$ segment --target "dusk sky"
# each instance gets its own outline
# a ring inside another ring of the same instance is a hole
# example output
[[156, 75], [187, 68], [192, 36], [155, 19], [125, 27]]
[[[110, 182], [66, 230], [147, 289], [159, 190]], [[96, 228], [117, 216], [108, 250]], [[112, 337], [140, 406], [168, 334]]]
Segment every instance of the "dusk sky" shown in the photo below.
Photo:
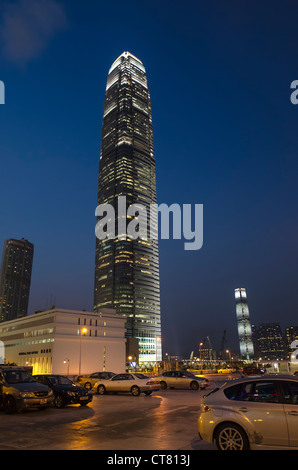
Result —
[[35, 247], [29, 313], [55, 305], [60, 308], [93, 310], [96, 208], [101, 126], [106, 79], [111, 64], [125, 50], [141, 59], [146, 69], [152, 103], [158, 203], [204, 204], [204, 244], [200, 251], [184, 251], [184, 240], [161, 240], [159, 245], [163, 352], [188, 356], [207, 335], [218, 350], [225, 329], [229, 348], [238, 349], [234, 291], [237, 287], [246, 287], [252, 324], [279, 322], [283, 328], [298, 324], [296, 295], [298, 283], [297, 241], [298, 237], [297, 196], [298, 158], [298, 106], [291, 103], [291, 82], [298, 79], [298, 4], [294, 1], [225, 0], [162, 1], [42, 0], [2, 0], [0, 7], [0, 79], [5, 83], [6, 103], [0, 106], [0, 195], [0, 248], [7, 238], [27, 238]]

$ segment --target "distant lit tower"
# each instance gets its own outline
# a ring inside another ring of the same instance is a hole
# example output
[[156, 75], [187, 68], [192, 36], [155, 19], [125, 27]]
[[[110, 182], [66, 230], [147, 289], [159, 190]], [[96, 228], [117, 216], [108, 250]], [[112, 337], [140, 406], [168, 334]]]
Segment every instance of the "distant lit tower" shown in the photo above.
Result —
[[0, 276], [0, 321], [7, 321], [27, 315], [30, 289], [34, 247], [33, 244], [24, 239], [18, 240], [10, 239], [5, 241], [4, 245]]
[[248, 308], [246, 290], [243, 288], [236, 288], [235, 291], [236, 307], [236, 311], [238, 330], [239, 341], [241, 358], [244, 360], [252, 360], [254, 357], [254, 349], [252, 339], [252, 332], [250, 320], [249, 310]]

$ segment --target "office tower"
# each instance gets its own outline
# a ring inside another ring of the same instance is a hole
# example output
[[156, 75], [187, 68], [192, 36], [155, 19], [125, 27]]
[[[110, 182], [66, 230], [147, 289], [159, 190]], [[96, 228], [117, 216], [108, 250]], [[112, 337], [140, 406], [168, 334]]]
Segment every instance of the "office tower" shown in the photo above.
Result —
[[30, 289], [33, 258], [34, 249], [33, 244], [24, 239], [19, 240], [11, 239], [5, 241], [4, 245], [0, 277], [0, 321], [7, 321], [27, 315]]
[[238, 331], [241, 358], [244, 360], [252, 360], [254, 356], [254, 351], [252, 339], [252, 332], [250, 320], [249, 310], [248, 308], [246, 291], [243, 287], [235, 289], [236, 308], [236, 312]]
[[292, 350], [297, 348], [295, 347], [296, 348], [291, 347], [291, 346], [294, 341], [298, 341], [298, 326], [291, 326], [285, 328], [285, 345], [288, 356], [294, 351]]
[[[127, 337], [139, 339], [139, 362], [144, 363], [162, 360], [161, 339], [159, 267], [158, 241], [141, 236], [133, 240], [127, 233], [127, 225], [132, 217], [126, 214], [128, 206], [139, 203], [145, 208], [149, 217], [149, 206], [156, 203], [156, 187], [155, 160], [153, 150], [153, 134], [150, 97], [145, 68], [140, 60], [128, 52], [124, 52], [113, 63], [108, 74], [104, 105], [98, 187], [98, 205], [109, 204], [115, 209], [115, 230], [114, 239], [110, 236], [103, 240], [96, 239], [96, 249], [94, 303], [94, 310], [98, 311], [103, 307], [115, 308], [118, 314], [126, 317]], [[119, 200], [125, 198], [125, 214], [124, 218], [118, 210]]]
[[255, 338], [254, 340], [256, 357], [257, 359], [261, 358], [263, 360], [271, 360], [284, 359], [286, 356], [286, 351], [285, 344], [282, 332], [279, 323], [263, 323], [258, 326], [255, 330]]

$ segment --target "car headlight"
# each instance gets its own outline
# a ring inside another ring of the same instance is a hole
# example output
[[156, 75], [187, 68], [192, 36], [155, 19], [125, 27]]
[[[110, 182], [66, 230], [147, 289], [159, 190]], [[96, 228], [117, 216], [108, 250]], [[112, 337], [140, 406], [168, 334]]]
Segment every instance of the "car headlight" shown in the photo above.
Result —
[[51, 389], [48, 394], [48, 397], [52, 397], [53, 396], [53, 392]]
[[67, 394], [70, 396], [75, 396], [76, 394], [75, 393], [71, 391], [67, 391]]
[[24, 398], [33, 398], [35, 397], [33, 393], [31, 392], [23, 392], [22, 394], [21, 392], [21, 397]]

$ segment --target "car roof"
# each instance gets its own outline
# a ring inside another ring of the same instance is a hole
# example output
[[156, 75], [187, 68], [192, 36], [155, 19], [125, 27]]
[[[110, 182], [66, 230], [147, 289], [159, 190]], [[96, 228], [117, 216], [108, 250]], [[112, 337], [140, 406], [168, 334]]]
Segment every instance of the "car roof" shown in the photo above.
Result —
[[292, 380], [298, 382], [298, 377], [288, 374], [267, 374], [262, 376], [256, 375], [257, 376], [252, 375], [250, 376], [237, 379], [234, 379], [226, 382], [223, 386], [226, 387], [231, 386], [235, 384], [248, 382], [255, 381], [279, 380]]

